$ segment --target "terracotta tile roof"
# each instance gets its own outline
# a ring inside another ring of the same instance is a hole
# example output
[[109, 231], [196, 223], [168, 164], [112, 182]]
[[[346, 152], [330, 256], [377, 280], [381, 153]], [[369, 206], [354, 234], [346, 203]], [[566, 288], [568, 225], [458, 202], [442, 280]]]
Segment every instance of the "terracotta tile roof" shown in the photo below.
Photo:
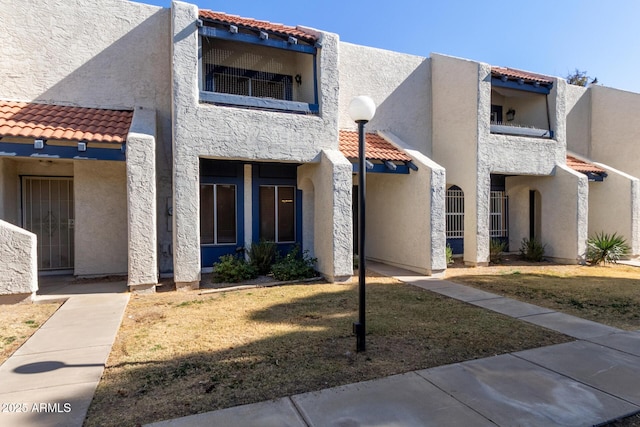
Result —
[[578, 172], [583, 173], [606, 173], [605, 170], [591, 163], [581, 160], [567, 154], [566, 158], [566, 162], [567, 166], [573, 169]]
[[550, 77], [542, 75], [519, 70], [505, 67], [501, 67], [493, 66], [491, 71], [493, 76], [501, 77], [504, 76], [508, 78], [518, 79], [522, 79], [526, 81], [533, 82], [537, 82], [545, 84], [553, 83], [553, 79]]
[[[410, 157], [395, 147], [377, 134], [367, 133], [365, 137], [366, 147], [366, 156], [368, 160], [411, 161]], [[358, 132], [352, 131], [340, 130], [339, 135], [339, 146], [342, 153], [349, 159], [358, 159]]]
[[317, 41], [317, 37], [292, 26], [288, 26], [281, 24], [272, 23], [267, 21], [262, 21], [249, 18], [245, 18], [235, 15], [231, 15], [219, 12], [208, 10], [199, 10], [199, 17], [202, 19], [208, 19], [227, 24], [231, 24], [247, 28], [266, 31], [285, 36], [292, 36], [308, 42], [313, 43]]
[[45, 104], [5, 101], [0, 100], [0, 136], [6, 136], [60, 140], [69, 140], [110, 143], [124, 143], [132, 121], [133, 111], [121, 110], [112, 110]]

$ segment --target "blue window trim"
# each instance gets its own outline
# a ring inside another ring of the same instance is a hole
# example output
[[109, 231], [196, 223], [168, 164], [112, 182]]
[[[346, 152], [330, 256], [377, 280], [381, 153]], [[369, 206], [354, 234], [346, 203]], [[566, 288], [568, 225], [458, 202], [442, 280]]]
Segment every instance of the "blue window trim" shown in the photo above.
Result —
[[519, 83], [518, 81], [508, 80], [504, 81], [500, 78], [492, 77], [491, 82], [492, 86], [499, 87], [508, 88], [517, 90], [530, 92], [542, 94], [549, 94], [552, 86], [552, 84], [542, 84], [538, 85], [527, 82]]
[[297, 188], [297, 178], [266, 178], [260, 177], [259, 170], [261, 164], [254, 164], [252, 171], [252, 214], [253, 220], [252, 229], [253, 241], [260, 241], [260, 229], [259, 190], [260, 186], [293, 186], [295, 190], [295, 234], [296, 238], [295, 242], [281, 243], [276, 244], [280, 253], [287, 253], [294, 245], [298, 244], [302, 246], [302, 191]]
[[231, 184], [236, 185], [236, 244], [200, 244], [201, 264], [203, 268], [211, 267], [213, 263], [217, 262], [220, 256], [228, 254], [234, 254], [238, 252], [237, 248], [243, 248], [245, 239], [244, 222], [244, 178], [242, 165], [237, 166], [237, 177], [200, 176], [200, 184]]
[[99, 160], [118, 161], [126, 161], [125, 144], [117, 145], [117, 148], [105, 148], [87, 147], [85, 152], [78, 151], [77, 146], [67, 146], [49, 145], [45, 142], [43, 149], [35, 149], [33, 144], [5, 142], [0, 142], [0, 157], [21, 157], [51, 159]]

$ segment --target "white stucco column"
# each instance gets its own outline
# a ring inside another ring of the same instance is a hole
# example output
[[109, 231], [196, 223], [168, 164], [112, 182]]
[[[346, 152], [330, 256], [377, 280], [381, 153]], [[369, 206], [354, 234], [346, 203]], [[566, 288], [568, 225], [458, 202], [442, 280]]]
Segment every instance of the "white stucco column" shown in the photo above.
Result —
[[[323, 150], [320, 156], [320, 163], [307, 164], [300, 167], [298, 174], [298, 181], [304, 192], [305, 188], [311, 189], [305, 182], [306, 178], [312, 181], [315, 198], [313, 205], [313, 228], [314, 232], [313, 253], [318, 260], [317, 267], [318, 271], [330, 281], [346, 281], [353, 275], [353, 240], [351, 190], [352, 184], [352, 164], [337, 150]], [[309, 221], [309, 215], [305, 215]]]
[[173, 212], [174, 270], [174, 279], [177, 290], [198, 289], [201, 277], [200, 236], [199, 229], [200, 208], [199, 203], [199, 158], [195, 156], [180, 156], [176, 150], [174, 158], [173, 197], [174, 208]]
[[156, 185], [156, 164], [155, 160], [156, 148], [156, 110], [137, 108], [134, 112], [133, 121], [127, 139], [126, 166], [127, 178], [128, 260], [128, 283], [130, 290], [138, 292], [153, 292], [158, 279]]

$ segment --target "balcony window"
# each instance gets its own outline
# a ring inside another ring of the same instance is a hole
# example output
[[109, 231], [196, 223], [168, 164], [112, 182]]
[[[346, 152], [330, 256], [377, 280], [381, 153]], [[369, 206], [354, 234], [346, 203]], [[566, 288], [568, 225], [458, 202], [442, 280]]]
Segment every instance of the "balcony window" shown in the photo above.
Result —
[[316, 48], [308, 45], [296, 44], [269, 39], [264, 40], [245, 34], [235, 34], [203, 26], [200, 33], [200, 101], [222, 105], [303, 113], [318, 113], [318, 103], [316, 69]]

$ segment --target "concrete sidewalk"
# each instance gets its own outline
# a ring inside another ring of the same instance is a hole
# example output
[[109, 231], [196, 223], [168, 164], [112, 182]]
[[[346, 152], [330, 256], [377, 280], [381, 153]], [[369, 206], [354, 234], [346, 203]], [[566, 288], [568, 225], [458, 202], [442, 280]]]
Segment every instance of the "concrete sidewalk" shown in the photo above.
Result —
[[35, 302], [47, 300], [64, 300], [63, 305], [44, 323], [40, 329], [7, 360], [0, 367], [0, 426], [60, 426], [69, 427], [82, 425], [117, 333], [129, 296], [125, 282], [99, 282], [88, 284], [69, 284], [69, 278], [48, 279], [48, 286], [43, 286]]
[[628, 332], [443, 280], [431, 279], [382, 264], [372, 263], [368, 266], [373, 270], [419, 287], [566, 334], [577, 339], [573, 342], [444, 366], [248, 405], [241, 406], [150, 424], [154, 427], [228, 426], [233, 425], [250, 427], [289, 426], [530, 426], [578, 426], [597, 425], [640, 412], [640, 332]]

